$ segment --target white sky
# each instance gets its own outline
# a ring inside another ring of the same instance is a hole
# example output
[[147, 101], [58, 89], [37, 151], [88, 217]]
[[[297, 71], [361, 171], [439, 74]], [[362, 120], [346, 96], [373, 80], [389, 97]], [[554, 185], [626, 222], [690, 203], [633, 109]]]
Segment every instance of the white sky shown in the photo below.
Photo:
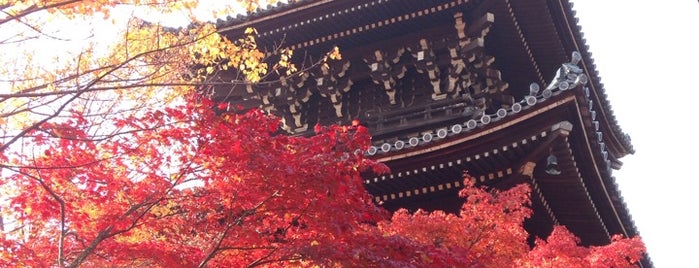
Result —
[[697, 213], [699, 209], [699, 177], [696, 171], [699, 148], [699, 136], [695, 132], [699, 107], [695, 104], [699, 96], [699, 86], [696, 82], [699, 75], [699, 4], [696, 0], [666, 0], [662, 1], [640, 0], [577, 0], [574, 7], [601, 77], [616, 117], [623, 130], [631, 136], [636, 153], [622, 159], [624, 165], [615, 175], [633, 218], [647, 246], [650, 256], [656, 267], [697, 267], [696, 255], [699, 248], [699, 226]]

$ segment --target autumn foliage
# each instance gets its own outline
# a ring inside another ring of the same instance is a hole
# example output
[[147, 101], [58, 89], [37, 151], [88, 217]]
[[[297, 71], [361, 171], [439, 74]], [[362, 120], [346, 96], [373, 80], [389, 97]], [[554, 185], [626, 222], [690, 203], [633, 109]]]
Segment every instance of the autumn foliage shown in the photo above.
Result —
[[[93, 42], [83, 49], [49, 61], [32, 57], [34, 51], [22, 51], [3, 59], [0, 65], [0, 258], [0, 267], [251, 267], [255, 266], [386, 267], [629, 267], [639, 260], [645, 248], [639, 238], [614, 237], [609, 245], [598, 247], [581, 247], [577, 238], [560, 225], [548, 237], [528, 246], [523, 221], [531, 215], [528, 186], [520, 185], [501, 192], [473, 186], [467, 176], [460, 195], [466, 200], [459, 214], [399, 210], [392, 215], [374, 202], [364, 188], [360, 174], [369, 168], [377, 173], [386, 172], [386, 167], [363, 156], [371, 137], [362, 125], [317, 127], [312, 137], [289, 136], [281, 133], [278, 120], [257, 110], [241, 111], [224, 103], [212, 103], [204, 91], [220, 82], [209, 79], [218, 72], [234, 69], [241, 74], [240, 80], [226, 83], [255, 83], [264, 78], [269, 69], [297, 72], [289, 61], [293, 51], [282, 51], [282, 59], [269, 67], [255, 43], [255, 29], [245, 30], [238, 41], [219, 36], [212, 24], [198, 23], [177, 31], [130, 18], [113, 43], [99, 51]], [[197, 1], [0, 1], [0, 30], [22, 26], [27, 30], [0, 40], [0, 47], [25, 46], [38, 38], [62, 42], [57, 32], [48, 32], [48, 18], [74, 19], [97, 14], [108, 17], [112, 8], [124, 5], [155, 7], [159, 11], [185, 10], [189, 16]], [[335, 48], [322, 61], [341, 57]], [[258, 1], [242, 1], [251, 9]]]
[[373, 203], [363, 187], [359, 172], [369, 167], [381, 172], [382, 166], [364, 158], [361, 152], [368, 145], [369, 135], [362, 126], [317, 128], [317, 135], [307, 138], [278, 134], [278, 122], [256, 111], [240, 114], [215, 115], [215, 104], [192, 94], [185, 104], [121, 119], [116, 128], [141, 130], [105, 141], [88, 140], [90, 125], [79, 114], [59, 124], [47, 124], [31, 134], [33, 144], [44, 149], [31, 156], [6, 154], [3, 161], [15, 162], [25, 159], [31, 166], [4, 167], [11, 171], [3, 180], [15, 229], [2, 234], [0, 260], [6, 266], [77, 266], [216, 267], [314, 265], [417, 267], [426, 265], [447, 266], [505, 267], [509, 266], [602, 267], [613, 264], [623, 267], [639, 259], [644, 247], [638, 239], [616, 239], [611, 245], [597, 248], [580, 247], [572, 234], [559, 226], [546, 241], [539, 241], [533, 250], [526, 243], [527, 234], [521, 224], [530, 215], [528, 186], [523, 185], [501, 192], [492, 192], [470, 185], [460, 192], [467, 200], [459, 215], [420, 211], [411, 214], [402, 209], [391, 216]]
[[[47, 124], [33, 134], [32, 143], [47, 148], [31, 158], [31, 166], [6, 167], [15, 173], [3, 179], [3, 184], [12, 186], [10, 209], [19, 230], [6, 236], [3, 258], [10, 263], [36, 267], [58, 263], [63, 265], [84, 264], [95, 268], [109, 264], [127, 264], [197, 266], [207, 263], [214, 266], [238, 266], [244, 264], [266, 263], [270, 260], [300, 259], [302, 251], [316, 245], [325, 245], [358, 227], [360, 221], [376, 221], [380, 211], [369, 200], [356, 170], [366, 165], [360, 154], [352, 153], [369, 140], [365, 131], [333, 129], [312, 138], [294, 138], [276, 134], [277, 122], [256, 112], [239, 115], [216, 116], [207, 101], [190, 98], [187, 104], [120, 120], [115, 127], [141, 130], [104, 142], [86, 139], [90, 126], [78, 116], [60, 124]], [[23, 155], [10, 155], [9, 159], [22, 159]]]

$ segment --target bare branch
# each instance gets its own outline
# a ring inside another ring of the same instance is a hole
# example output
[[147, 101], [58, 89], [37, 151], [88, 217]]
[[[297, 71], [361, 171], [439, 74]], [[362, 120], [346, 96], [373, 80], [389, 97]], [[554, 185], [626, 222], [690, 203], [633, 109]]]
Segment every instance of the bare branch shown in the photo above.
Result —
[[8, 22], [14, 20], [18, 20], [31, 14], [41, 11], [56, 8], [74, 3], [80, 2], [82, 0], [67, 0], [69, 1], [59, 2], [43, 6], [39, 6], [35, 4], [26, 8], [22, 11], [17, 14], [13, 14], [5, 13], [9, 17], [0, 20], [0, 25]]
[[[279, 196], [279, 191], [277, 190], [269, 196], [260, 202], [255, 206], [249, 209], [244, 210], [237, 218], [227, 224], [226, 228], [221, 235], [213, 248], [201, 262], [198, 266], [200, 268], [205, 266], [216, 254], [222, 250], [221, 246], [228, 233], [232, 227], [242, 224], [243, 220], [247, 217], [255, 214], [257, 209], [258, 209], [264, 204], [273, 198]], [[229, 248], [228, 246], [224, 248]]]
[[57, 262], [59, 266], [63, 266], [64, 258], [64, 244], [66, 233], [66, 219], [65, 202], [62, 197], [57, 194], [41, 177], [41, 173], [37, 170], [38, 176], [35, 176], [21, 170], [17, 169], [10, 169], [13, 171], [26, 176], [34, 180], [39, 183], [44, 190], [48, 192], [55, 201], [59, 204], [60, 210], [60, 229], [58, 249], [58, 253]]

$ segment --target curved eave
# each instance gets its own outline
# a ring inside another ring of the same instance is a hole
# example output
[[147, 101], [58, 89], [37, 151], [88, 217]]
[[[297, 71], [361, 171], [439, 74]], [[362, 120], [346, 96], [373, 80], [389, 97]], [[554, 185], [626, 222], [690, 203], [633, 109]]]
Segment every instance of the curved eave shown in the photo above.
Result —
[[590, 98], [602, 109], [598, 109], [600, 121], [604, 123], [604, 128], [610, 130], [604, 132], [608, 133], [606, 142], [611, 146], [610, 153], [613, 153], [615, 158], [620, 158], [627, 154], [633, 154], [634, 150], [628, 134], [624, 133], [619, 125], [609, 101], [595, 64], [581, 29], [577, 22], [576, 13], [573, 9], [573, 5], [566, 0], [551, 0], [549, 5], [557, 11], [551, 13], [555, 16], [559, 30], [560, 36], [568, 51], [579, 51], [582, 55], [583, 60], [581, 64], [586, 73], [591, 77], [589, 86], [592, 90]]
[[[368, 178], [365, 182], [381, 202], [410, 198], [416, 195], [442, 191], [455, 191], [461, 178], [454, 178], [455, 170], [465, 170], [482, 182], [497, 181], [517, 173], [523, 158], [538, 161], [540, 166], [547, 164], [540, 152], [534, 153], [535, 147], [552, 146], [559, 157], [565, 172], [562, 176], [568, 180], [563, 182], [539, 171], [537, 177], [541, 179], [539, 186], [545, 199], [552, 205], [551, 209], [562, 224], [574, 226], [576, 233], [586, 235], [587, 243], [594, 244], [609, 243], [609, 234], [638, 235], [637, 231], [612, 175], [612, 162], [606, 146], [598, 140], [601, 133], [592, 118], [593, 108], [583, 105], [587, 102], [586, 91], [576, 88], [553, 96], [523, 110], [494, 122], [480, 125], [475, 129], [417, 146], [378, 155], [374, 158], [387, 164], [394, 170], [393, 174]], [[569, 120], [574, 126], [569, 138], [552, 145], [542, 143], [550, 134], [547, 129], [552, 123]], [[565, 198], [572, 193], [560, 195], [561, 186], [576, 194], [575, 202]], [[570, 201], [577, 206], [576, 211], [570, 212]], [[439, 177], [451, 174], [448, 178]], [[428, 181], [417, 181], [421, 178]]]
[[[432, 27], [444, 19], [451, 20], [451, 16], [439, 17], [434, 14], [441, 14], [444, 10], [457, 8], [466, 5], [473, 5], [476, 1], [461, 0], [441, 1], [395, 0], [378, 0], [344, 1], [320, 0], [322, 1], [305, 1], [292, 5], [287, 5], [265, 12], [266, 16], [255, 16], [243, 17], [224, 23], [218, 23], [218, 30], [228, 36], [234, 38], [242, 34], [242, 29], [249, 27], [255, 27], [258, 32], [258, 46], [269, 49], [280, 47], [296, 50], [317, 47], [319, 52], [327, 51], [327, 47], [338, 45], [345, 49], [350, 48], [361, 47], [377, 38], [387, 38], [386, 34], [401, 35], [407, 34], [409, 29], [398, 24], [416, 19], [421, 20], [419, 24], [428, 27]], [[368, 33], [378, 31], [379, 29], [384, 34]], [[388, 24], [391, 30], [384, 30]]]
[[[606, 145], [609, 139], [603, 138], [609, 134], [609, 129], [603, 130], [595, 117], [599, 109], [589, 103], [593, 100], [591, 90], [582, 90], [576, 92], [578, 100], [573, 107], [577, 116], [578, 123], [581, 127], [572, 132], [568, 145], [579, 159], [574, 163], [583, 167], [576, 167], [578, 175], [586, 185], [586, 188], [591, 199], [597, 207], [597, 212], [603, 222], [609, 234], [622, 234], [626, 237], [638, 236], [639, 232], [623, 199], [612, 170], [618, 168], [618, 163], [614, 163], [615, 157], [610, 154], [610, 147]], [[651, 267], [655, 266], [646, 253], [640, 264], [641, 267]]]
[[501, 6], [505, 6], [513, 15], [514, 23], [521, 34], [518, 38], [532, 59], [532, 68], [538, 72], [539, 80], [543, 76], [544, 81], [549, 81], [561, 63], [570, 60], [570, 56], [573, 51], [579, 51], [582, 56], [581, 66], [588, 75], [591, 81], [588, 85], [592, 89], [591, 97], [594, 103], [600, 107], [598, 114], [603, 127], [608, 133], [606, 140], [610, 147], [610, 152], [614, 158], [619, 158], [634, 152], [628, 135], [623, 132], [616, 119], [593, 60], [587, 46], [571, 4], [566, 0], [537, 0], [519, 1], [503, 0]]
[[285, 2], [279, 1], [275, 6], [268, 5], [268, 6], [246, 15], [242, 14], [238, 14], [234, 17], [229, 16], [224, 20], [219, 18], [216, 23], [217, 28], [222, 32], [233, 31], [257, 24], [269, 23], [276, 20], [280, 17], [301, 11], [306, 10], [324, 3], [333, 2], [333, 0], [293, 0]]
[[[612, 163], [608, 148], [604, 142], [604, 132], [599, 131], [599, 129], [597, 121], [591, 118], [594, 112], [593, 107], [587, 107], [580, 105], [581, 101], [576, 101], [571, 107], [575, 112], [577, 122], [574, 123], [579, 126], [570, 136], [571, 142], [568, 144], [580, 159], [575, 162], [583, 167], [578, 170], [579, 176], [586, 182], [588, 190], [596, 204], [601, 208], [599, 212], [605, 220], [605, 225], [611, 234], [622, 234], [626, 236], [632, 236], [637, 234], [636, 228], [630, 220], [630, 214], [625, 206], [620, 206], [618, 201], [621, 195], [616, 186], [612, 172]], [[578, 95], [578, 99], [584, 100], [589, 99], [584, 92]]]

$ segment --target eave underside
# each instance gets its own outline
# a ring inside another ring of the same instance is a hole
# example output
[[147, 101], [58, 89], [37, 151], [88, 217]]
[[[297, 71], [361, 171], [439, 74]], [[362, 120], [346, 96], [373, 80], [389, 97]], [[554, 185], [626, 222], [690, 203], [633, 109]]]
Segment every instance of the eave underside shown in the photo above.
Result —
[[[519, 183], [529, 183], [532, 187], [532, 204], [535, 214], [526, 224], [530, 231], [541, 237], [547, 236], [553, 224], [563, 224], [583, 239], [583, 244], [598, 245], [609, 243], [611, 234], [636, 235], [635, 226], [628, 224], [627, 211], [620, 209], [620, 202], [610, 199], [610, 194], [614, 197], [616, 190], [604, 185], [606, 180], [611, 180], [606, 168], [597, 166], [600, 161], [595, 148], [586, 145], [587, 127], [583, 126], [582, 116], [574, 94], [562, 94], [550, 100], [550, 105], [542, 105], [506, 120], [497, 122], [482, 129], [462, 136], [456, 135], [422, 148], [385, 155], [380, 158], [393, 169], [391, 175], [367, 176], [365, 183], [371, 194], [388, 209], [407, 208], [440, 209], [456, 212], [463, 201], [457, 195], [462, 186], [462, 176], [464, 171], [481, 183], [503, 189]], [[550, 154], [557, 156], [561, 175], [551, 175], [544, 172], [547, 165], [546, 158]], [[569, 122], [574, 126], [570, 134], [562, 135], [551, 128], [561, 122]], [[532, 177], [523, 176], [522, 169], [527, 162], [534, 162], [536, 166]], [[420, 149], [424, 153], [414, 153]]]
[[[605, 140], [614, 159], [633, 152], [628, 136], [621, 131], [614, 116], [584, 40], [576, 23], [575, 14], [568, 2], [561, 0], [533, 0], [529, 1], [495, 0], [488, 1], [472, 0], [433, 1], [407, 0], [400, 1], [392, 0], [364, 0], [360, 1], [303, 1], [265, 12], [248, 20], [231, 20], [229, 26], [221, 28], [231, 35], [240, 34], [242, 25], [258, 27], [260, 45], [269, 49], [279, 46], [296, 50], [296, 55], [303, 55], [317, 59], [334, 46], [340, 46], [346, 59], [360, 59], [352, 64], [353, 68], [362, 65], [361, 58], [380, 48], [397, 47], [414, 42], [420, 38], [439, 40], [454, 31], [452, 14], [463, 11], [465, 22], [471, 23], [487, 12], [493, 12], [496, 19], [486, 39], [486, 54], [496, 57], [494, 66], [502, 72], [502, 80], [510, 84], [511, 93], [516, 99], [524, 96], [529, 83], [538, 82], [543, 88], [553, 76], [560, 63], [569, 61], [571, 51], [580, 51], [583, 57], [582, 66], [591, 78], [591, 99], [602, 108], [597, 110], [602, 127], [607, 134]], [[351, 118], [335, 119], [323, 123], [348, 122]]]

